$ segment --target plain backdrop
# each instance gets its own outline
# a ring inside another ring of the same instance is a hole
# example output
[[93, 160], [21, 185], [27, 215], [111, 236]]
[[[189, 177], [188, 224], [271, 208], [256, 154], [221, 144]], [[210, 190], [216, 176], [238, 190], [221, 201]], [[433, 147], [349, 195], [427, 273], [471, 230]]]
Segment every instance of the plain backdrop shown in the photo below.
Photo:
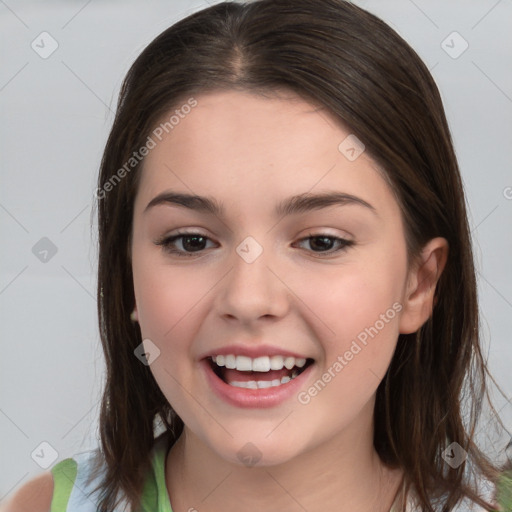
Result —
[[[48, 0], [44, 1], [0, 0], [0, 101], [1, 109], [0, 198], [1, 262], [0, 277], [0, 500], [43, 470], [43, 466], [97, 446], [97, 421], [104, 366], [98, 335], [95, 298], [96, 250], [95, 219], [90, 217], [97, 171], [111, 124], [120, 84], [131, 63], [152, 39], [177, 20], [208, 5], [201, 1], [162, 1]], [[381, 17], [405, 38], [429, 66], [442, 94], [466, 189], [478, 274], [483, 343], [491, 371], [509, 399], [512, 395], [512, 270], [512, 66], [512, 3], [508, 0], [363, 0], [354, 2]], [[512, 431], [511, 404], [495, 392], [496, 406]], [[497, 450], [502, 450], [508, 439], [502, 439]]]

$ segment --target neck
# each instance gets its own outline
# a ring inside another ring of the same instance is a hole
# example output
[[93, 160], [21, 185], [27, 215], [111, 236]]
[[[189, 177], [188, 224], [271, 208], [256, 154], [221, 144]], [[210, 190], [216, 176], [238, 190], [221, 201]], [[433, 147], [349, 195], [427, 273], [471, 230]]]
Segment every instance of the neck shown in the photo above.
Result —
[[373, 432], [372, 415], [368, 414], [364, 425], [357, 421], [357, 428], [350, 427], [325, 443], [319, 445], [282, 464], [263, 467], [245, 467], [226, 461], [185, 427], [184, 432], [169, 452], [166, 464], [166, 481], [171, 501], [173, 512], [233, 512], [241, 510], [264, 510], [268, 512], [281, 512], [285, 510], [335, 512], [389, 512], [401, 483], [401, 471], [388, 469], [381, 461], [373, 447]]

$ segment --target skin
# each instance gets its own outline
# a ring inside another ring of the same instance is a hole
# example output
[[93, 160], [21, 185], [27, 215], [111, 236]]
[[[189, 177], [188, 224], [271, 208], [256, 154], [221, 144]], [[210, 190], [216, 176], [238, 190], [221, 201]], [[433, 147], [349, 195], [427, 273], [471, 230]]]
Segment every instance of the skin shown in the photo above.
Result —
[[[290, 94], [265, 97], [244, 92], [224, 91], [196, 96], [198, 104], [147, 155], [135, 203], [131, 251], [137, 316], [144, 339], [149, 338], [161, 351], [150, 368], [163, 393], [185, 423], [184, 432], [166, 459], [166, 482], [174, 512], [255, 510], [276, 511], [389, 511], [403, 475], [384, 466], [373, 447], [373, 412], [376, 390], [391, 361], [399, 333], [415, 332], [431, 315], [435, 285], [445, 265], [448, 248], [444, 238], [432, 239], [424, 248], [417, 263], [408, 268], [403, 224], [398, 203], [374, 161], [365, 152], [351, 162], [337, 148], [350, 132], [326, 111]], [[316, 360], [304, 390], [321, 378], [364, 329], [375, 324], [397, 302], [402, 308], [355, 357], [307, 404], [299, 403], [296, 396], [273, 408], [241, 409], [224, 402], [212, 392], [198, 363], [201, 355], [232, 343], [276, 345]], [[375, 211], [353, 203], [277, 218], [272, 213], [275, 204], [294, 194], [339, 191], [356, 196], [371, 204]], [[144, 211], [154, 197], [167, 190], [212, 196], [225, 205], [224, 217], [199, 213], [176, 205], [161, 204]], [[171, 254], [154, 242], [179, 230], [198, 232], [209, 239], [198, 253], [178, 239], [173, 247], [193, 255], [187, 258]], [[249, 265], [235, 250], [248, 235], [261, 245], [263, 253]], [[255, 467], [245, 467], [236, 454], [250, 441], [262, 455]], [[335, 241], [323, 248], [307, 237], [313, 234], [344, 238], [355, 244], [339, 251]]]

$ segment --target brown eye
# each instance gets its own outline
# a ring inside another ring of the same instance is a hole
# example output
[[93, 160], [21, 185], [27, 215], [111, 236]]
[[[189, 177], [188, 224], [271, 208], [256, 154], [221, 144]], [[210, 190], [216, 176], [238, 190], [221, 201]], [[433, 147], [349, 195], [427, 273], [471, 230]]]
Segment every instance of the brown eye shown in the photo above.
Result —
[[[312, 252], [319, 253], [326, 253], [331, 254], [342, 251], [350, 246], [355, 245], [353, 241], [348, 240], [338, 237], [322, 234], [312, 235], [311, 235], [300, 240], [299, 242], [309, 241]], [[337, 248], [333, 250], [333, 245], [337, 245]]]
[[[206, 242], [209, 240], [208, 237], [198, 233], [182, 233], [164, 238], [155, 242], [158, 245], [162, 246], [166, 252], [180, 256], [192, 256], [196, 253], [204, 252]], [[176, 248], [176, 242], [180, 243], [181, 247]]]
[[[155, 242], [156, 245], [162, 246], [164, 251], [174, 255], [187, 257], [204, 252], [206, 243], [211, 239], [199, 233], [179, 233], [179, 234], [163, 238]], [[309, 251], [319, 255], [331, 255], [342, 251], [349, 247], [354, 245], [353, 241], [348, 240], [338, 237], [322, 234], [312, 235], [299, 240], [299, 244], [308, 241], [310, 246]]]

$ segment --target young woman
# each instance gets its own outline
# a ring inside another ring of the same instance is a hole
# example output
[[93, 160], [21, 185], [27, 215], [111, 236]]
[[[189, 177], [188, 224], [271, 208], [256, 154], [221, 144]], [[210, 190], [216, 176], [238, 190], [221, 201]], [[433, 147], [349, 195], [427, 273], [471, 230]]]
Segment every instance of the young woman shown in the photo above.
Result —
[[53, 468], [52, 511], [136, 510], [177, 512], [234, 510], [372, 512], [479, 510], [512, 510], [507, 494], [507, 473], [476, 447], [475, 434], [487, 371], [480, 349], [475, 275], [462, 184], [440, 96], [429, 71], [408, 44], [380, 19], [343, 0], [261, 0], [244, 4], [221, 3], [189, 16], [162, 33], [140, 54], [124, 81], [113, 127], [105, 149], [97, 190], [99, 221], [99, 323], [108, 370], [100, 419], [101, 450], [66, 459]]

